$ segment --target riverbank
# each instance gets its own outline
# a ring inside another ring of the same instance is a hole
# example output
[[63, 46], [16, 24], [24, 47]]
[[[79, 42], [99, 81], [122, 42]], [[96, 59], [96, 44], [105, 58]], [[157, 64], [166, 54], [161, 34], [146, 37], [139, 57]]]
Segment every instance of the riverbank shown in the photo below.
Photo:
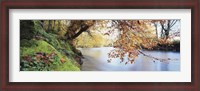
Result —
[[155, 50], [164, 51], [169, 51], [180, 52], [180, 42], [174, 42], [172, 43], [161, 44], [159, 42], [157, 45], [149, 49], [142, 46], [142, 49], [149, 50], [153, 50], [151, 51]]
[[20, 31], [23, 31], [21, 32], [20, 33], [20, 71], [80, 71], [80, 62], [78, 62], [82, 59], [78, 56], [81, 56], [80, 52], [74, 48], [72, 44], [71, 45], [69, 41], [65, 41], [59, 38], [62, 36], [60, 35], [46, 31], [41, 26], [39, 21], [35, 20], [36, 21], [20, 21]]

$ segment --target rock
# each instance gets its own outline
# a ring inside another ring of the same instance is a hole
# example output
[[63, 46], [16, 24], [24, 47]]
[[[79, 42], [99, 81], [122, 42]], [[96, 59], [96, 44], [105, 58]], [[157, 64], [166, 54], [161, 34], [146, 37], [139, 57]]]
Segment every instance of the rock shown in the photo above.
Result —
[[76, 56], [75, 59], [78, 63], [78, 64], [82, 65], [83, 63], [82, 59], [80, 57]]

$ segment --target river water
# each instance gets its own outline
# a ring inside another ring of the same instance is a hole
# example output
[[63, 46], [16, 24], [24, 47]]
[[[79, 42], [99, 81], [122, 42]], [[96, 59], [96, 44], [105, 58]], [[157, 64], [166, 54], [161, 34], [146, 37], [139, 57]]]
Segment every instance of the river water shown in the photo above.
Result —
[[130, 63], [125, 65], [125, 63], [120, 63], [120, 59], [112, 59], [114, 60], [110, 63], [108, 63], [108, 57], [107, 53], [108, 53], [114, 48], [110, 47], [102, 47], [98, 48], [78, 48], [82, 53], [84, 57], [82, 60], [83, 60], [83, 63], [81, 69], [83, 71], [180, 71], [180, 52], [174, 52], [156, 51], [143, 51], [144, 53], [152, 56], [157, 58], [168, 59], [166, 58], [175, 59], [177, 60], [172, 60], [161, 62], [158, 60], [154, 61], [150, 58], [142, 55], [139, 55], [138, 58], [135, 59], [135, 63], [134, 64], [130, 64]]

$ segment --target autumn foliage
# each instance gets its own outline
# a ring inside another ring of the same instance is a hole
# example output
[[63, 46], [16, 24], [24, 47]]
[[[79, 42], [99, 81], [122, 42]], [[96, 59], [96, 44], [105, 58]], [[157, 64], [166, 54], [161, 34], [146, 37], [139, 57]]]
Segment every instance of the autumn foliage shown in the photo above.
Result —
[[[117, 37], [113, 40], [111, 47], [112, 45], [115, 49], [108, 53], [108, 58], [109, 56], [108, 62], [111, 62], [113, 58], [120, 58], [122, 63], [123, 62], [126, 64], [130, 63], [134, 63], [135, 57], [136, 59], [140, 53], [141, 55], [141, 49], [145, 48], [151, 50], [156, 47], [160, 44], [162, 45], [166, 45], [170, 44], [170, 40], [177, 36], [174, 35], [180, 36], [180, 32], [174, 32], [177, 34], [169, 34], [172, 29], [173, 25], [179, 20], [96, 20], [92, 22], [91, 21], [85, 36], [80, 35], [77, 39], [74, 39], [74, 45], [86, 45], [86, 47], [91, 47], [91, 46], [96, 44], [101, 45], [101, 43], [106, 42], [107, 42], [109, 37], [113, 36]], [[158, 36], [158, 26], [160, 26], [161, 27], [160, 32], [160, 39]], [[126, 56], [128, 56], [128, 61], [124, 62], [125, 55]], [[104, 44], [105, 47], [109, 44]], [[84, 20], [85, 23], [88, 20]], [[118, 33], [115, 36], [114, 33]]]

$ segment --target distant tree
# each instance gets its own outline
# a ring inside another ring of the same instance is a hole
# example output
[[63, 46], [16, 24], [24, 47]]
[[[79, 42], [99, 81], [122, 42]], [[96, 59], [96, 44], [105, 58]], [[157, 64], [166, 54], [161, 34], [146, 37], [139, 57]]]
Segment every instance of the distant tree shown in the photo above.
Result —
[[161, 37], [164, 38], [166, 41], [169, 37], [169, 32], [170, 32], [172, 27], [176, 24], [178, 20], [167, 20], [160, 22], [162, 29], [162, 33], [161, 33], [162, 35], [164, 30], [164, 35], [166, 35]]

